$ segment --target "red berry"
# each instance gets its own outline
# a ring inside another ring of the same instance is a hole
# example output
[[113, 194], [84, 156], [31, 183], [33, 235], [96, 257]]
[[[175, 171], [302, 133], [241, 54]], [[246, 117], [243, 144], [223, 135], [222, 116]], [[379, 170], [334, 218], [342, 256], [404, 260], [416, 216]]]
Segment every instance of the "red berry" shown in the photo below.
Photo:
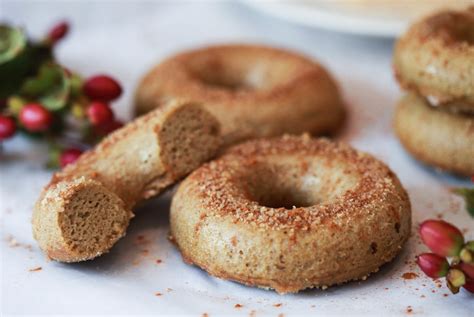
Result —
[[54, 26], [49, 32], [48, 35], [48, 39], [53, 43], [55, 43], [60, 40], [68, 33], [69, 29], [69, 25], [66, 21], [62, 21]]
[[62, 168], [69, 164], [73, 163], [74, 162], [80, 157], [83, 152], [79, 149], [75, 148], [70, 148], [65, 150], [61, 153], [59, 160], [60, 164], [60, 165]]
[[427, 220], [421, 224], [419, 229], [420, 235], [424, 243], [435, 253], [440, 256], [446, 257], [451, 256], [458, 256], [464, 243], [464, 237], [458, 228], [442, 220]]
[[100, 136], [104, 136], [120, 128], [124, 125], [121, 121], [115, 120], [111, 122], [104, 125], [98, 126], [96, 127], [95, 132], [96, 134]]
[[114, 117], [114, 114], [111, 108], [105, 103], [96, 101], [97, 102], [93, 102], [88, 106], [87, 111], [87, 115], [90, 121], [93, 125], [99, 126], [107, 124], [113, 121]]
[[53, 118], [50, 112], [40, 104], [34, 103], [30, 103], [32, 104], [27, 104], [23, 106], [21, 110], [19, 115], [19, 119], [22, 124], [28, 131], [35, 132], [39, 132], [47, 130], [51, 126]]
[[0, 141], [2, 141], [11, 137], [15, 134], [16, 130], [16, 124], [13, 118], [7, 116], [1, 115], [0, 116]]
[[85, 95], [94, 100], [109, 101], [113, 100], [119, 97], [122, 93], [122, 89], [119, 83], [114, 79], [108, 76], [104, 75], [99, 75], [88, 78], [85, 82], [83, 88]]
[[474, 280], [474, 266], [473, 264], [463, 263], [465, 262], [460, 262], [459, 264], [454, 267], [458, 268], [464, 272], [470, 279]]
[[463, 286], [463, 288], [472, 293], [474, 293], [474, 279], [473, 279], [466, 281], [466, 282]]
[[437, 255], [432, 253], [425, 253], [417, 256], [417, 263], [421, 270], [428, 276], [432, 278], [437, 278], [441, 277], [446, 276], [449, 268], [449, 264], [446, 258]]

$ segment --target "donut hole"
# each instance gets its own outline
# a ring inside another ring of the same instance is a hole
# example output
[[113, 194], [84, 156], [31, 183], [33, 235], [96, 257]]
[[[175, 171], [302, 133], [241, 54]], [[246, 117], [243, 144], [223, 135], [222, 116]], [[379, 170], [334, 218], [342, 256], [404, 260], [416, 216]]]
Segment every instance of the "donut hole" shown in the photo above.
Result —
[[438, 33], [442, 38], [448, 42], [465, 42], [470, 45], [474, 44], [474, 27], [472, 27], [474, 20], [472, 16], [468, 16], [465, 14], [457, 12], [445, 12], [447, 13], [435, 15], [426, 21], [427, 28], [428, 34], [434, 31]]
[[332, 201], [337, 198], [355, 185], [355, 179], [342, 170], [326, 162], [308, 163], [300, 164], [294, 159], [296, 163], [288, 161], [279, 162], [273, 161], [257, 164], [251, 168], [245, 178], [245, 187], [247, 191], [248, 199], [256, 202], [260, 205], [265, 207], [290, 209], [304, 207], [308, 207]]
[[195, 73], [194, 76], [198, 78], [199, 81], [208, 86], [223, 89], [232, 91], [245, 90], [254, 90], [258, 88], [250, 82], [246, 82], [245, 78], [241, 78], [234, 75], [227, 74], [223, 72], [214, 71], [210, 70], [205, 70]]
[[184, 61], [189, 73], [191, 77], [209, 88], [225, 90], [232, 92], [245, 91], [266, 90], [285, 83], [292, 80], [306, 65], [300, 61], [289, 63], [287, 55], [274, 55], [270, 60], [259, 51], [250, 50], [246, 52], [223, 49], [217, 51], [208, 51], [204, 53], [199, 52]]
[[447, 31], [452, 40], [456, 42], [464, 42], [470, 45], [474, 45], [474, 28], [471, 23], [471, 25], [453, 25], [448, 28]]

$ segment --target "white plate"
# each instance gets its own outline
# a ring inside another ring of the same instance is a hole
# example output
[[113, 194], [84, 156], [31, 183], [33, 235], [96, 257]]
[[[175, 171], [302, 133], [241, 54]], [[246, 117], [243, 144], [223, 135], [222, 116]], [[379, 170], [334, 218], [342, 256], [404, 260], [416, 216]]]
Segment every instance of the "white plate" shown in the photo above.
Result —
[[459, 0], [450, 2], [442, 0], [433, 0], [429, 1], [401, 0], [396, 1], [386, 0], [318, 0], [268, 1], [242, 0], [247, 5], [267, 14], [295, 23], [312, 27], [316, 27], [346, 33], [384, 37], [395, 37], [400, 35], [414, 19], [441, 8], [448, 7], [457, 8], [473, 4], [474, 0]]

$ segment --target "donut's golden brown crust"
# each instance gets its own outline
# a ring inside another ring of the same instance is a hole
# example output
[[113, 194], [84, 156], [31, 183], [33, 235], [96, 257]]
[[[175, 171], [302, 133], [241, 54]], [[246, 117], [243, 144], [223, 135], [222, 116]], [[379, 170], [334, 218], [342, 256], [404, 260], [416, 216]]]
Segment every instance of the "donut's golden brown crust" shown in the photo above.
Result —
[[450, 108], [457, 111], [474, 112], [474, 6], [464, 11], [444, 11], [430, 16], [413, 25], [397, 43], [394, 55], [394, 68], [396, 76], [403, 88], [413, 91], [425, 97], [432, 104]]
[[160, 106], [164, 100], [177, 97], [202, 102], [209, 111], [219, 119], [223, 129], [224, 143], [229, 144], [251, 138], [281, 135], [285, 133], [299, 133], [308, 132], [315, 134], [331, 133], [341, 126], [344, 116], [344, 107], [335, 82], [322, 66], [300, 55], [279, 49], [260, 46], [244, 45], [224, 45], [200, 49], [183, 53], [166, 60], [149, 72], [140, 83], [136, 93], [136, 112], [142, 114]]
[[414, 94], [407, 94], [398, 104], [394, 121], [394, 127], [397, 135], [405, 148], [414, 156], [418, 159], [424, 162], [442, 169], [469, 176], [474, 174], [474, 115], [466, 114], [456, 114], [429, 106], [423, 98]]
[[190, 175], [179, 187], [172, 201], [170, 218], [172, 235], [186, 262], [200, 266], [212, 275], [254, 286], [274, 289], [280, 293], [295, 292], [308, 288], [329, 286], [356, 279], [364, 279], [382, 265], [395, 257], [409, 236], [411, 223], [411, 211], [409, 199], [396, 176], [382, 163], [371, 156], [357, 151], [343, 144], [332, 143], [325, 139], [313, 139], [306, 135], [301, 137], [287, 136], [274, 139], [251, 141], [231, 148], [220, 158], [204, 165]]

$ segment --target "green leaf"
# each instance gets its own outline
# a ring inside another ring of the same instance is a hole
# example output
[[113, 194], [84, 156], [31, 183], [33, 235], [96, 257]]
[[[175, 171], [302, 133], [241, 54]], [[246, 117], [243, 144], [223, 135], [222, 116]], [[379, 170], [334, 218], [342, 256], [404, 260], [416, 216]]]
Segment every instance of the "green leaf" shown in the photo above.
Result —
[[27, 79], [23, 84], [21, 88], [21, 94], [30, 98], [37, 100], [49, 110], [54, 111], [61, 109], [67, 104], [71, 88], [69, 76], [65, 70], [59, 65], [51, 63], [44, 63], [40, 68], [36, 77]]
[[11, 95], [18, 94], [23, 82], [27, 77], [37, 73], [39, 66], [45, 62], [52, 60], [52, 55], [51, 48], [46, 46], [27, 44], [20, 54], [8, 61], [0, 64], [0, 99], [6, 99]]
[[474, 188], [456, 188], [455, 190], [454, 188], [454, 193], [458, 194], [464, 198], [466, 204], [466, 208], [469, 214], [473, 217], [474, 217]]
[[59, 161], [61, 153], [61, 149], [58, 145], [54, 144], [50, 144], [49, 150], [48, 153], [48, 160], [46, 163], [46, 167], [49, 169], [55, 169], [59, 168], [60, 164]]
[[5, 25], [0, 25], [0, 64], [6, 63], [22, 53], [25, 48], [27, 44], [27, 38], [23, 31], [19, 28], [15, 28]]
[[80, 96], [82, 92], [83, 81], [81, 77], [77, 74], [76, 73], [72, 73], [70, 77], [70, 82], [71, 90], [70, 88], [71, 94], [71, 96], [75, 98]]

